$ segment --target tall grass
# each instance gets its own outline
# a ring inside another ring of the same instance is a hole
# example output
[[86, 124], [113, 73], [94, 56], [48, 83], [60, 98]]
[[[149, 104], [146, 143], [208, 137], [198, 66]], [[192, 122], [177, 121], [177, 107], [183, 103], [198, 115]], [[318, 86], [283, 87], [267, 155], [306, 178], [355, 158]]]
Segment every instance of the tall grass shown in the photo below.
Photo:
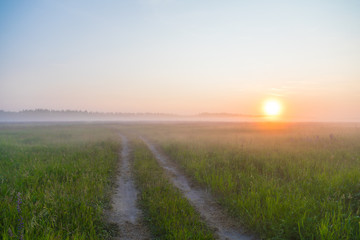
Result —
[[139, 186], [141, 191], [140, 198], [140, 203], [146, 215], [146, 220], [150, 227], [153, 236], [157, 239], [176, 239], [180, 240], [187, 239], [213, 239], [212, 233], [202, 222], [199, 215], [177, 189], [169, 183], [168, 179], [152, 154], [143, 143], [136, 142], [134, 152], [134, 165], [136, 182]]
[[163, 129], [157, 129], [147, 130], [169, 156], [180, 164], [192, 179], [205, 187], [209, 188], [223, 206], [249, 229], [258, 233], [265, 239], [360, 239], [360, 131], [357, 126], [347, 125], [328, 125], [324, 124], [280, 126], [259, 126], [248, 124], [233, 125], [229, 124], [222, 125], [198, 126], [191, 125], [168, 126]]
[[[0, 235], [2, 239], [15, 239], [19, 238], [30, 239], [104, 239], [110, 236], [103, 219], [103, 209], [109, 206], [109, 200], [111, 177], [115, 174], [114, 170], [117, 163], [118, 142], [113, 134], [109, 130], [102, 127], [86, 126], [54, 126], [0, 127]], [[19, 228], [19, 221], [22, 217], [23, 226]], [[20, 196], [21, 206], [17, 203]], [[20, 206], [21, 211], [17, 211]]]

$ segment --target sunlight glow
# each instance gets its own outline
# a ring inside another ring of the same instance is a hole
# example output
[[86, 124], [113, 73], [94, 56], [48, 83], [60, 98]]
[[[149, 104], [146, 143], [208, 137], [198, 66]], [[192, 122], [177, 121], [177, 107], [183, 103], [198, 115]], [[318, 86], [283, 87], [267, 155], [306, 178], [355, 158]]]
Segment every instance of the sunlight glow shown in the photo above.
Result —
[[264, 104], [264, 111], [267, 116], [276, 116], [280, 114], [282, 109], [282, 106], [280, 102], [276, 100], [266, 100]]

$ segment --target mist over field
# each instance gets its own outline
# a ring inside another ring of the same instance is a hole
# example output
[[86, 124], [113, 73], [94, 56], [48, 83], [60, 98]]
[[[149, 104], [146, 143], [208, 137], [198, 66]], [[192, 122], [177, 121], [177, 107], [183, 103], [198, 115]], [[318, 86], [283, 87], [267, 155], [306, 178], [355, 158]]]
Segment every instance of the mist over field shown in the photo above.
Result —
[[192, 115], [166, 114], [167, 113], [106, 113], [82, 111], [70, 111], [72, 110], [60, 111], [39, 109], [37, 110], [28, 110], [17, 112], [12, 112], [0, 111], [0, 122], [8, 123], [15, 122], [97, 122], [124, 121], [128, 122], [135, 121], [133, 122], [142, 121], [222, 121], [226, 122], [237, 121], [241, 122], [244, 121], [263, 121], [265, 118], [261, 115], [230, 114], [228, 113], [203, 113]]

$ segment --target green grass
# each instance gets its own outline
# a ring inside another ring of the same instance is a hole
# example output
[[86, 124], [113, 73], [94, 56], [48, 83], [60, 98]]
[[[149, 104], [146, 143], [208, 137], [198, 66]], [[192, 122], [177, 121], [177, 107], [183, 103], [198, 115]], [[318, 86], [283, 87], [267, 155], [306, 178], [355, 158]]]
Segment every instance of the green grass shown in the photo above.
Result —
[[203, 224], [198, 214], [180, 192], [171, 185], [163, 171], [151, 153], [143, 143], [136, 142], [134, 146], [134, 169], [136, 181], [141, 191], [140, 199], [140, 203], [146, 215], [146, 220], [150, 227], [153, 236], [157, 239], [213, 239], [213, 236], [209, 229]]
[[[217, 200], [246, 227], [265, 239], [317, 239], [321, 240], [344, 239], [360, 239], [360, 129], [358, 124], [298, 124], [278, 125], [274, 124], [189, 123], [177, 124], [65, 125], [61, 126], [29, 125], [0, 125], [0, 239], [17, 239], [19, 219], [23, 217], [23, 229], [24, 239], [105, 239], [110, 237], [111, 233], [103, 218], [103, 210], [109, 206], [111, 184], [117, 164], [119, 143], [115, 128], [132, 136], [142, 134], [158, 143], [171, 158], [178, 163], [193, 181], [209, 189]], [[141, 193], [140, 202], [154, 237], [158, 239], [213, 239], [212, 233], [202, 222], [200, 217], [178, 190], [172, 186], [152, 155], [144, 144], [136, 142], [134, 146], [134, 174]], [[21, 215], [17, 210], [18, 193], [22, 194]], [[14, 236], [10, 237], [9, 230]]]
[[298, 124], [286, 126], [246, 124], [219, 124], [199, 125], [183, 124], [150, 129], [144, 129], [153, 140], [158, 142], [166, 153], [181, 166], [188, 175], [196, 182], [211, 190], [213, 194], [225, 208], [248, 228], [266, 239], [360, 239], [360, 129], [354, 125]]
[[[15, 239], [20, 238], [18, 228], [20, 216], [22, 217], [24, 226], [22, 232], [25, 239], [104, 239], [110, 236], [106, 225], [103, 220], [103, 210], [109, 206], [111, 180], [117, 163], [119, 144], [112, 132], [108, 128], [82, 125], [74, 126], [1, 126], [0, 131], [0, 238], [5, 239]], [[22, 201], [20, 215], [17, 210], [18, 193], [20, 193]]]

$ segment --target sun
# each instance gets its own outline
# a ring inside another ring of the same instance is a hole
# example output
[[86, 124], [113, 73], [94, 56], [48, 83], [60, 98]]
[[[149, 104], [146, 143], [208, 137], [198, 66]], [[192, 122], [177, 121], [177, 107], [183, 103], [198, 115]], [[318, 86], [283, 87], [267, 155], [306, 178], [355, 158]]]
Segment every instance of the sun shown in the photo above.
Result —
[[266, 100], [264, 104], [263, 109], [266, 115], [269, 116], [277, 116], [281, 113], [282, 109], [282, 106], [280, 102], [276, 100]]

